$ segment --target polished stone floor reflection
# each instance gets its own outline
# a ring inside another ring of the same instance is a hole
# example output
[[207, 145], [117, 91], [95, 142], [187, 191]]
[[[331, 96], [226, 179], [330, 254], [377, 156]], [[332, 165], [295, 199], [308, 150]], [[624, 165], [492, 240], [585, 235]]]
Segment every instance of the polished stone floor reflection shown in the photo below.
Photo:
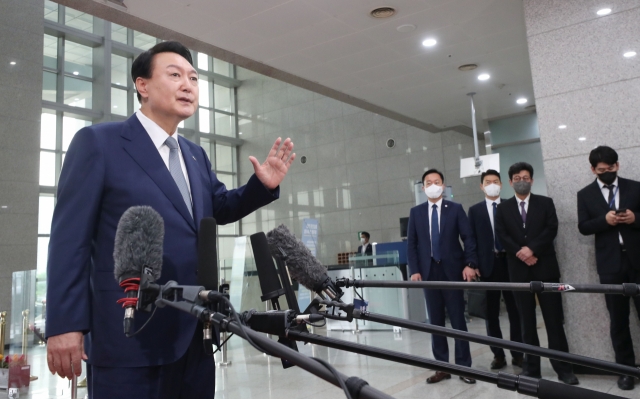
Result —
[[[260, 353], [234, 336], [229, 342], [228, 359], [232, 361], [232, 366], [217, 369], [215, 390], [217, 399], [244, 399], [248, 398], [279, 399], [287, 397], [324, 399], [344, 397], [340, 390], [308, 373], [296, 367], [284, 370], [279, 359], [270, 358]], [[396, 398], [465, 399], [511, 398], [528, 397], [500, 389], [491, 384], [479, 382], [475, 385], [468, 385], [455, 378], [433, 385], [426, 385], [425, 380], [432, 371], [312, 345], [298, 344], [300, 352], [327, 360], [344, 374], [363, 378], [372, 386]], [[390, 332], [363, 332], [358, 335], [346, 332], [317, 329], [316, 333], [343, 340], [431, 358], [431, 340], [429, 334], [403, 330], [401, 334]], [[32, 374], [39, 376], [38, 380], [33, 382], [29, 394], [20, 396], [34, 399], [71, 398], [68, 383], [62, 379], [51, 377], [46, 366], [44, 346], [31, 350]], [[640, 386], [632, 391], [620, 391], [616, 385], [617, 376], [578, 375], [582, 387], [630, 398], [640, 399]], [[493, 355], [487, 346], [471, 343], [473, 368], [488, 371]], [[542, 359], [542, 378], [558, 381], [549, 361]], [[474, 319], [469, 324], [469, 331], [485, 335], [484, 320]], [[543, 325], [540, 321], [538, 333], [545, 347], [547, 339]], [[508, 330], [506, 312], [502, 312], [503, 332]], [[509, 365], [503, 371], [517, 374], [521, 370]], [[78, 398], [86, 397], [86, 389], [79, 388]], [[449, 340], [450, 352], [453, 353], [453, 340]], [[0, 399], [7, 392], [0, 390]], [[220, 360], [219, 353], [215, 357]]]

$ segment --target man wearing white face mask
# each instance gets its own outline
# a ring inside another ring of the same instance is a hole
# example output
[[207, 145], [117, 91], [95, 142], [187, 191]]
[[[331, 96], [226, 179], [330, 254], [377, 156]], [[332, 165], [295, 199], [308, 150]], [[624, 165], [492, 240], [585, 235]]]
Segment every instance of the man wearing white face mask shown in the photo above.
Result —
[[[441, 172], [431, 168], [422, 175], [423, 188], [429, 201], [411, 209], [407, 230], [408, 250], [408, 265], [412, 281], [471, 281], [476, 278], [477, 272], [476, 268], [477, 260], [475, 242], [467, 217], [461, 205], [447, 200], [443, 200], [444, 177]], [[466, 321], [464, 315], [465, 304], [462, 290], [424, 289], [430, 323], [439, 326], [445, 326], [445, 307], [453, 328], [467, 332]], [[446, 337], [432, 335], [432, 350], [436, 360], [449, 362], [449, 349]], [[455, 340], [455, 361], [457, 365], [471, 366], [471, 357], [468, 341]], [[439, 371], [427, 379], [427, 383], [435, 383], [451, 378], [450, 374]], [[468, 384], [474, 384], [475, 380], [465, 377], [459, 378]], [[459, 241], [464, 241], [464, 249]]]
[[[499, 238], [495, 232], [495, 218], [497, 207], [501, 202], [500, 193], [502, 187], [500, 173], [495, 170], [489, 169], [481, 175], [481, 189], [485, 194], [485, 200], [469, 208], [469, 221], [476, 240], [478, 259], [478, 268], [484, 282], [510, 282], [509, 277], [506, 252]], [[486, 302], [487, 308], [486, 327], [488, 336], [503, 339], [499, 317], [501, 295], [504, 299], [510, 324], [510, 340], [516, 342], [522, 342], [522, 338], [519, 315], [512, 291], [487, 291]], [[502, 369], [507, 365], [503, 348], [490, 347], [495, 357], [490, 366], [491, 369]], [[523, 361], [523, 353], [511, 351], [513, 365], [522, 367]]]
[[370, 238], [370, 234], [366, 231], [362, 231], [360, 234], [360, 240], [361, 244], [358, 248], [357, 253], [358, 255], [367, 256], [371, 256], [372, 254], [372, 247], [370, 243], [369, 242]]

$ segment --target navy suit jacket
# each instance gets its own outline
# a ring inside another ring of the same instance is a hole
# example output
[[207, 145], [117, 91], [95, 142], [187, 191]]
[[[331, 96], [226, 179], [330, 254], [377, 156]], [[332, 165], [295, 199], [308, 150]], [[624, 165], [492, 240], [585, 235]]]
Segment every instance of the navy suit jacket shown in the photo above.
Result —
[[[450, 281], [462, 281], [462, 270], [470, 263], [474, 268], [477, 264], [476, 246], [468, 219], [461, 205], [447, 200], [443, 200], [440, 218], [440, 248], [441, 260], [445, 273]], [[431, 264], [431, 247], [429, 218], [432, 202], [426, 202], [411, 209], [409, 219], [407, 236], [408, 246], [408, 264], [411, 275], [420, 273], [423, 280], [428, 280]], [[464, 251], [459, 240], [462, 239], [464, 246]]]
[[482, 277], [490, 277], [492, 273], [495, 259], [494, 251], [495, 247], [494, 236], [494, 231], [491, 224], [490, 216], [487, 209], [486, 200], [483, 199], [482, 202], [475, 204], [469, 208], [468, 216], [472, 231], [476, 240], [477, 246], [478, 264], [478, 268]]
[[[211, 170], [211, 164], [202, 148], [181, 137], [179, 141], [190, 183], [194, 214], [192, 218], [176, 184], [151, 139], [134, 114], [127, 121], [99, 124], [81, 129], [75, 136], [69, 147], [59, 181], [57, 204], [54, 212], [49, 246], [46, 336], [78, 331], [85, 333], [85, 350], [92, 365], [112, 367], [136, 367], [169, 364], [184, 356], [194, 334], [198, 321], [191, 315], [168, 308], [159, 309], [142, 332], [133, 338], [125, 338], [122, 325], [123, 309], [116, 301], [124, 295], [115, 279], [113, 253], [116, 228], [122, 214], [132, 206], [149, 205], [163, 217], [165, 230], [161, 284], [171, 279], [185, 285], [195, 285], [197, 281], [197, 237], [200, 219], [214, 216], [220, 225], [236, 221], [278, 197], [279, 189], [270, 192], [254, 175], [244, 187], [228, 191]], [[133, 331], [137, 331], [150, 315], [137, 312]]]

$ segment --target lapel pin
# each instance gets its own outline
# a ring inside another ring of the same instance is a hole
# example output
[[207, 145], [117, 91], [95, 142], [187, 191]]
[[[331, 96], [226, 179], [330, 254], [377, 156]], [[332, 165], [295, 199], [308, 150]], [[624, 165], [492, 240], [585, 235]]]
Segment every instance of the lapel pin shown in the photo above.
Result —
[[198, 162], [197, 161], [196, 159], [195, 156], [192, 155], [192, 159], [193, 157], [194, 161]]

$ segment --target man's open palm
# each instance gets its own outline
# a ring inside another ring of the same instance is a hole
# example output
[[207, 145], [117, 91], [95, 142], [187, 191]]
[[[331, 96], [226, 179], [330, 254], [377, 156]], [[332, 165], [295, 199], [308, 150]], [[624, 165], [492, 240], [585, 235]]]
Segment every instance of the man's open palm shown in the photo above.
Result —
[[249, 159], [253, 165], [255, 173], [258, 178], [267, 189], [272, 190], [279, 186], [288, 172], [289, 168], [294, 160], [296, 154], [292, 153], [294, 145], [289, 137], [281, 144], [282, 139], [279, 137], [275, 142], [268, 155], [264, 163], [261, 165], [255, 157], [250, 156]]

